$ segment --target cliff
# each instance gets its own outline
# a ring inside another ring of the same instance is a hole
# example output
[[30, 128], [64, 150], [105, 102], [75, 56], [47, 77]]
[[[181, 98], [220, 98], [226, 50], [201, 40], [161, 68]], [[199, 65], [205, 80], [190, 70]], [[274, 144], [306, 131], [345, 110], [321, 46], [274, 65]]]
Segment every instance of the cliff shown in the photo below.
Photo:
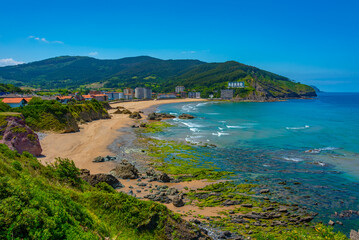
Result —
[[26, 125], [24, 118], [21, 114], [11, 113], [0, 113], [0, 143], [7, 145], [11, 150], [17, 150], [20, 154], [25, 151], [30, 153], [35, 156], [41, 156], [42, 149], [37, 134]]

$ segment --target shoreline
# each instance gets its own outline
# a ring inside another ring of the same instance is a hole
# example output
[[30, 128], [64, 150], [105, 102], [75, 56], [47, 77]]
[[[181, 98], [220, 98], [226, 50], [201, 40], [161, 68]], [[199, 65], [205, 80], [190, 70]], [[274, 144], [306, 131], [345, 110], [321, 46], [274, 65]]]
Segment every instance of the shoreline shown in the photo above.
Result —
[[202, 102], [207, 100], [205, 99], [169, 99], [167, 100], [137, 101], [135, 102], [124, 102], [111, 104], [112, 109], [108, 111], [111, 116], [111, 119], [103, 119], [94, 121], [80, 125], [80, 131], [72, 133], [47, 133], [45, 137], [40, 140], [44, 156], [38, 159], [44, 164], [50, 164], [54, 162], [56, 157], [68, 158], [74, 161], [75, 165], [79, 168], [84, 168], [90, 170], [92, 174], [103, 173], [107, 173], [115, 167], [116, 163], [114, 162], [93, 163], [92, 160], [97, 157], [116, 154], [110, 149], [119, 137], [126, 135], [127, 131], [121, 131], [122, 128], [127, 128], [133, 125], [136, 121], [125, 114], [113, 114], [117, 107], [121, 106], [131, 111], [143, 111], [147, 113], [153, 109], [160, 105], [166, 104], [188, 102]]

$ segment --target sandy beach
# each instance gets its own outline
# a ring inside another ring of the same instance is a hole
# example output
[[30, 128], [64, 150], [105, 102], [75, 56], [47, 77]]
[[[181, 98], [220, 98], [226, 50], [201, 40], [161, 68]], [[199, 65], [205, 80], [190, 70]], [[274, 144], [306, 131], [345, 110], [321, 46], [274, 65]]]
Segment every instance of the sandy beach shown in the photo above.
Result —
[[[108, 110], [111, 115], [111, 119], [99, 120], [80, 125], [80, 132], [61, 134], [51, 133], [41, 140], [41, 144], [44, 157], [38, 159], [44, 164], [54, 162], [56, 157], [67, 158], [73, 160], [78, 168], [85, 168], [91, 171], [92, 174], [101, 173], [107, 173], [114, 168], [114, 162], [105, 162], [100, 164], [91, 162], [95, 157], [100, 156], [113, 155], [108, 146], [112, 144], [119, 137], [125, 134], [120, 129], [125, 127], [129, 127], [134, 124], [134, 120], [123, 114], [112, 114], [116, 109]], [[203, 99], [171, 99], [167, 100], [158, 100], [131, 102], [125, 102], [110, 104], [114, 108], [121, 106], [132, 111], [143, 111], [154, 108], [159, 105], [173, 103], [206, 101]]]

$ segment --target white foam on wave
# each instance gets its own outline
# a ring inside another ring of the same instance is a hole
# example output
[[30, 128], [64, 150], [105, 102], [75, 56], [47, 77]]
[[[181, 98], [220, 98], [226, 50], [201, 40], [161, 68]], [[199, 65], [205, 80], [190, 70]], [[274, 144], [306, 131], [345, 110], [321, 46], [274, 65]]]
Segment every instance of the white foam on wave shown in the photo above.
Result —
[[220, 137], [220, 136], [225, 135], [231, 135], [229, 133], [221, 132], [215, 132], [217, 133], [212, 133], [212, 135]]
[[205, 103], [198, 103], [196, 106], [198, 107], [203, 106], [208, 104], [208, 102], [203, 102]]
[[190, 128], [190, 131], [194, 132], [198, 132], [201, 131], [197, 128]]
[[308, 125], [306, 125], [302, 127], [286, 127], [287, 130], [300, 130], [310, 128], [310, 126]]
[[234, 129], [238, 129], [249, 128], [246, 126], [230, 126], [228, 125], [225, 127]]
[[206, 113], [209, 115], [219, 115], [221, 113]]
[[337, 150], [340, 148], [332, 147], [323, 147], [325, 148], [310, 149], [305, 151], [306, 153], [310, 153], [317, 154], [323, 151], [330, 151]]
[[190, 128], [199, 128], [204, 126], [197, 124], [190, 122], [186, 122], [182, 121], [180, 122]]
[[289, 161], [296, 162], [300, 162], [304, 160], [300, 158], [285, 157], [283, 157], [284, 160]]
[[223, 129], [224, 131], [224, 128], [218, 127], [218, 129], [222, 131]]
[[196, 110], [197, 109], [195, 105], [191, 104], [187, 104], [187, 105], [182, 106], [182, 110], [188, 112], [192, 112]]

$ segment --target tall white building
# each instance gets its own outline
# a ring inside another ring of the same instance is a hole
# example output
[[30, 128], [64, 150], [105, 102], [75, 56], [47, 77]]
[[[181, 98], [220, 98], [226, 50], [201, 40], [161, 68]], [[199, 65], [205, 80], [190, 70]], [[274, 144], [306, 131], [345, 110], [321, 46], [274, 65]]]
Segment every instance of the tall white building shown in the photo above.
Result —
[[152, 90], [149, 88], [148, 88], [139, 87], [135, 88], [135, 98], [140, 99], [151, 99], [152, 97]]
[[229, 82], [228, 84], [228, 88], [244, 88], [245, 86], [244, 82]]
[[176, 86], [175, 91], [176, 93], [180, 93], [184, 91], [185, 89], [185, 87], [183, 86]]

